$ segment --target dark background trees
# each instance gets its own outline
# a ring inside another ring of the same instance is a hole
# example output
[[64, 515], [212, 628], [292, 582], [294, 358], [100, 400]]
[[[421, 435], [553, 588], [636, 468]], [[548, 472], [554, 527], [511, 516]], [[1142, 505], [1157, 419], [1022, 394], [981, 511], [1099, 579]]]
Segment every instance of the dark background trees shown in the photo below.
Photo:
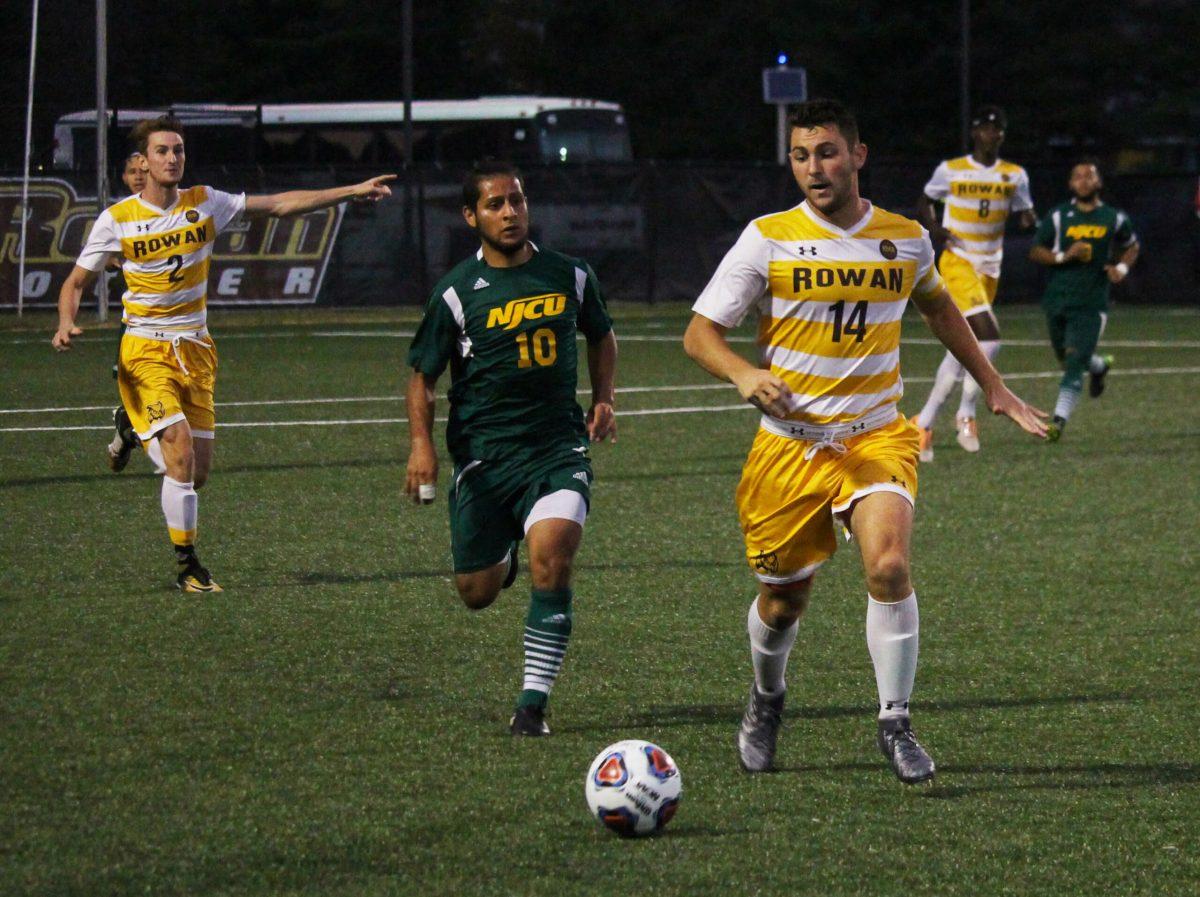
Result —
[[[859, 110], [865, 139], [882, 155], [944, 155], [958, 147], [958, 3], [954, 0], [913, 0], [909, 2], [810, 0], [803, 4], [764, 0], [755, 4], [639, 3], [526, 0], [445, 0], [416, 4], [415, 79], [418, 99], [509, 93], [577, 95], [620, 101], [630, 113], [635, 152], [639, 157], [741, 160], [772, 157], [774, 114], [761, 100], [759, 71], [782, 50], [808, 69], [813, 93], [841, 97]], [[1098, 0], [1073, 6], [1050, 0], [1026, 0], [1019, 4], [977, 0], [972, 5], [972, 103], [1000, 102], [1010, 111], [1009, 151], [1034, 157], [1052, 141], [1091, 140], [1100, 151], [1133, 146], [1149, 138], [1200, 139], [1200, 72], [1194, 45], [1200, 34], [1200, 5], [1190, 0]], [[110, 102], [118, 106], [210, 101], [328, 101], [401, 98], [400, 4], [328, 0], [162, 4], [144, 0], [110, 3]], [[34, 143], [44, 152], [56, 117], [94, 104], [93, 4], [88, 0], [42, 0]], [[0, 44], [0, 166], [13, 167], [21, 159], [29, 29], [28, 3], [12, 0]]]

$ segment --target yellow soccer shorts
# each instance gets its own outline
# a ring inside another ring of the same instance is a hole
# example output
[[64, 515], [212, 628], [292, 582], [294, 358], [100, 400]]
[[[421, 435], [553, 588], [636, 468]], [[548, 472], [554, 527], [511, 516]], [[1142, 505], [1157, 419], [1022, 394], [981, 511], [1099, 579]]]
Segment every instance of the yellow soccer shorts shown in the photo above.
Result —
[[843, 440], [845, 454], [826, 447], [807, 460], [802, 456], [813, 443], [792, 439], [760, 429], [750, 450], [735, 497], [745, 541], [747, 560], [759, 581], [774, 584], [795, 582], [811, 576], [836, 551], [835, 517], [849, 512], [856, 501], [881, 490], [896, 493], [916, 504], [919, 430], [899, 414], [894, 422], [870, 432]]
[[213, 438], [215, 427], [214, 389], [217, 365], [217, 351], [210, 337], [206, 337], [207, 346], [183, 339], [176, 343], [139, 337], [127, 333], [122, 336], [118, 365], [118, 387], [122, 402], [140, 439], [145, 441], [179, 420], [187, 420], [194, 438]]
[[952, 252], [943, 251], [938, 261], [938, 269], [954, 302], [964, 317], [990, 309], [994, 301], [999, 279], [979, 273], [968, 260]]

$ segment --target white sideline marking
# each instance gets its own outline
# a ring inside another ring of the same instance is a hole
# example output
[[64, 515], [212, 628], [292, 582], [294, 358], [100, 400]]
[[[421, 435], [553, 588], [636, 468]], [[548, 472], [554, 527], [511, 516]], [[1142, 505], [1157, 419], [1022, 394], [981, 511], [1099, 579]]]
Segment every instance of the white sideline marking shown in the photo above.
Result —
[[[361, 419], [225, 422], [217, 424], [221, 428], [369, 425], [407, 423], [407, 418], [373, 418]], [[732, 405], [706, 406], [686, 406], [666, 408], [625, 410], [619, 412], [617, 417], [623, 417], [742, 410], [755, 410], [745, 402]], [[261, 405], [383, 401], [400, 401], [400, 396], [326, 399], [274, 400], [251, 402], [225, 403], [217, 407]], [[1200, 374], [1200, 367], [1180, 367], [1176, 368], [1151, 368], [1117, 369], [1110, 372], [1110, 377]], [[111, 424], [98, 425], [85, 425], [0, 428], [0, 433], [59, 432], [97, 430], [112, 430]], [[629, 387], [617, 392], [657, 392], [702, 391], [731, 388], [727, 383], [648, 387]], [[1006, 380], [1054, 379], [1062, 376], [1062, 371], [1041, 371], [1037, 372], [1011, 372], [1004, 375]], [[36, 411], [63, 411], [81, 409], [0, 409], [2, 413], [28, 413]], [[908, 383], [932, 383], [933, 377], [905, 378]], [[107, 410], [112, 405], [90, 406], [82, 410]], [[447, 418], [437, 417], [436, 422], [445, 422]]]

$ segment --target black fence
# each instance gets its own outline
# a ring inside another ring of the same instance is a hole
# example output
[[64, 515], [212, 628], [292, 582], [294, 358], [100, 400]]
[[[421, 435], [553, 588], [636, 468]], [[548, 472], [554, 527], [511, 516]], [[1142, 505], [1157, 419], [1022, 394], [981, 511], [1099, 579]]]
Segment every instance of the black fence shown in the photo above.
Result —
[[[534, 241], [590, 261], [608, 295], [622, 300], [652, 302], [694, 299], [749, 219], [794, 205], [801, 198], [788, 170], [773, 166], [661, 163], [647, 162], [612, 166], [556, 166], [526, 170]], [[317, 217], [291, 231], [243, 233], [231, 243], [218, 244], [215, 257], [241, 273], [220, 279], [230, 290], [210, 288], [210, 302], [235, 305], [265, 301], [314, 302], [324, 305], [419, 304], [443, 273], [478, 247], [461, 216], [459, 172], [415, 168], [398, 181], [393, 199], [374, 206], [349, 205], [321, 243]], [[1129, 212], [1142, 243], [1142, 259], [1115, 295], [1121, 302], [1188, 304], [1200, 303], [1200, 222], [1194, 209], [1195, 176], [1113, 176], [1106, 184], [1105, 199]], [[50, 194], [75, 194], [35, 208], [28, 226], [43, 244], [57, 247], [27, 264], [27, 304], [51, 306], [94, 209], [94, 184], [71, 175]], [[313, 169], [207, 169], [192, 167], [188, 182], [253, 193], [326, 186], [360, 180], [374, 172], [348, 167]], [[933, 164], [873, 160], [863, 174], [862, 193], [884, 207], [910, 216]], [[1009, 232], [998, 303], [1035, 301], [1045, 273], [1026, 259], [1033, 235]], [[7, 225], [0, 262], [0, 310], [15, 305], [18, 210], [14, 180], [0, 182], [0, 221]], [[1033, 194], [1041, 215], [1066, 197], [1065, 170], [1032, 169]], [[289, 273], [261, 274], [270, 265], [292, 265]], [[239, 297], [237, 286], [260, 284]], [[291, 294], [280, 293], [285, 282], [295, 287]], [[54, 269], [51, 274], [40, 273], [42, 262]], [[264, 264], [246, 268], [246, 258]], [[302, 292], [305, 281], [315, 289]]]

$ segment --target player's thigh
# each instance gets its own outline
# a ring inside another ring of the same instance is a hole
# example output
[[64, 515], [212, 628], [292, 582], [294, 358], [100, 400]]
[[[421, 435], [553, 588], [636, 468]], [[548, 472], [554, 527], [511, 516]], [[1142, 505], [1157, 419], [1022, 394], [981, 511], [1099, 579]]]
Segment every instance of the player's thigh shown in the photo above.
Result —
[[182, 409], [196, 438], [211, 440], [215, 432], [215, 403], [214, 396], [217, 367], [217, 354], [215, 345], [204, 346], [182, 340], [179, 349], [187, 369], [181, 399]]
[[175, 360], [169, 343], [125, 334], [121, 340], [118, 367], [118, 388], [123, 405], [138, 436], [144, 441], [186, 417], [183, 406], [184, 380]]
[[455, 479], [448, 498], [453, 565], [456, 574], [474, 573], [501, 564], [506, 558], [513, 543], [520, 540], [523, 534], [514, 513], [514, 501], [502, 471], [484, 461], [454, 471]]
[[1067, 317], [1059, 311], [1047, 310], [1046, 314], [1047, 330], [1051, 345], [1056, 357], [1061, 361], [1065, 356], [1067, 325]]
[[981, 277], [970, 262], [955, 253], [944, 251], [939, 259], [938, 267], [951, 298], [964, 316], [969, 316], [972, 312], [990, 307], [991, 302]]
[[736, 493], [736, 502], [744, 539], [747, 562], [759, 582], [777, 586], [798, 582], [809, 578], [837, 550], [831, 510], [832, 495], [825, 473], [830, 461], [826, 451], [807, 461], [802, 457], [808, 444], [760, 430], [748, 455]]
[[1080, 359], [1088, 359], [1095, 352], [1104, 325], [1104, 316], [1100, 311], [1080, 310], [1069, 313], [1066, 319], [1064, 338], [1065, 352], [1077, 355]]

